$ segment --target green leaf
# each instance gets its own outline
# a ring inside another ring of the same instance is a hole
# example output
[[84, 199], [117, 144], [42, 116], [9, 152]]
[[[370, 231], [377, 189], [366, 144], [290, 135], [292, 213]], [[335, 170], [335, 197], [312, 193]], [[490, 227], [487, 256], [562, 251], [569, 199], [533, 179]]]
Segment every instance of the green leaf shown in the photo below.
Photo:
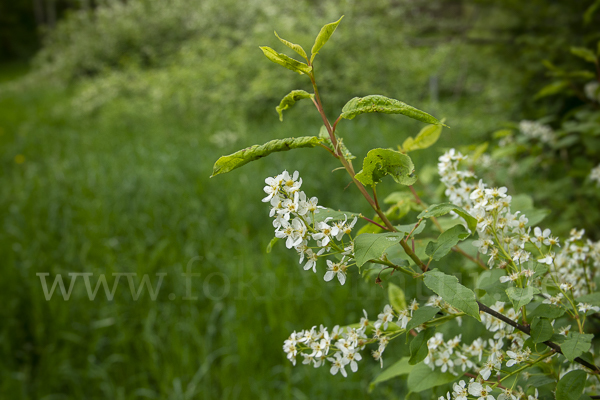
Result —
[[[485, 291], [489, 296], [493, 300], [491, 304], [485, 304], [488, 305], [493, 305], [497, 301], [509, 302], [509, 300], [507, 296], [505, 291], [506, 285], [498, 281], [501, 276], [505, 276], [505, 269], [492, 269], [488, 270], [482, 271], [478, 278], [477, 283], [477, 288]], [[486, 299], [480, 299], [483, 301]]]
[[467, 238], [470, 235], [462, 225], [456, 225], [441, 234], [436, 242], [431, 242], [427, 245], [426, 254], [437, 261], [449, 253], [453, 246], [455, 246], [458, 242]]
[[593, 51], [586, 48], [580, 47], [571, 47], [570, 50], [572, 54], [585, 60], [586, 61], [590, 62], [595, 64], [597, 60], [596, 56]]
[[292, 43], [286, 40], [281, 38], [277, 33], [275, 30], [274, 34], [284, 45], [293, 50], [301, 56], [306, 60], [308, 61], [307, 55], [304, 49], [300, 45]]
[[372, 391], [375, 386], [380, 383], [399, 376], [409, 374], [413, 368], [413, 366], [409, 364], [407, 356], [398, 361], [387, 368], [373, 380], [370, 384], [369, 391]]
[[361, 114], [367, 113], [401, 114], [428, 124], [440, 124], [442, 123], [432, 116], [405, 103], [398, 100], [379, 95], [370, 95], [362, 98], [356, 97], [348, 101], [343, 107], [341, 116], [346, 119], [352, 119]]
[[246, 164], [264, 157], [274, 152], [280, 152], [298, 148], [313, 148], [323, 140], [316, 137], [307, 136], [305, 137], [289, 138], [270, 141], [262, 145], [255, 145], [236, 152], [232, 154], [220, 157], [215, 163], [213, 167], [213, 172], [211, 177], [221, 174], [229, 172]]
[[412, 365], [418, 364], [426, 358], [429, 352], [427, 342], [435, 333], [435, 328], [434, 327], [423, 330], [410, 342], [410, 355], [409, 364]]
[[556, 396], [556, 400], [578, 400], [582, 393], [586, 382], [587, 376], [587, 372], [580, 370], [574, 370], [566, 374], [559, 380], [557, 385], [555, 394]]
[[429, 207], [418, 215], [418, 219], [424, 218], [428, 218], [441, 216], [447, 214], [452, 211], [454, 212], [463, 218], [471, 232], [475, 232], [477, 224], [477, 219], [472, 216], [466, 211], [460, 207], [450, 203], [443, 203], [439, 204], [431, 205]]
[[[356, 158], [347, 148], [343, 143], [343, 139], [338, 136], [337, 133], [334, 133], [337, 141], [337, 146], [340, 150], [343, 156], [347, 160], [351, 160]], [[328, 132], [325, 126], [321, 126], [319, 134], [319, 137], [324, 140], [324, 144], [328, 146], [334, 153], [336, 149], [335, 149], [331, 140]], [[338, 128], [336, 132], [340, 132]]]
[[273, 247], [275, 244], [279, 239], [280, 238], [274, 237], [269, 243], [266, 249], [266, 253], [270, 253], [271, 252]]
[[306, 64], [298, 61], [284, 54], [277, 52], [271, 48], [266, 46], [261, 46], [260, 48], [268, 59], [291, 70], [300, 74], [310, 74], [313, 68]]
[[[398, 225], [394, 227], [400, 232], [404, 232], [407, 236], [412, 230], [412, 234], [413, 238], [416, 234], [417, 235], [423, 231], [426, 225], [426, 221], [422, 221], [416, 229], [415, 226], [418, 222], [416, 223], [405, 225]], [[415, 227], [414, 232], [413, 229]]]
[[363, 160], [363, 169], [354, 177], [365, 186], [374, 186], [381, 181], [383, 177], [389, 174], [397, 183], [405, 185], [411, 185], [418, 179], [414, 174], [414, 165], [410, 157], [394, 150], [384, 149], [379, 148], [371, 150], [367, 153], [367, 157]]
[[550, 339], [554, 333], [553, 328], [549, 320], [545, 318], [540, 318], [538, 317], [533, 319], [531, 326], [531, 330], [530, 335], [534, 343], [542, 343]]
[[459, 283], [457, 277], [445, 274], [437, 269], [425, 272], [424, 282], [426, 286], [448, 303], [454, 307], [462, 311], [480, 321], [479, 308], [475, 298], [474, 292]]
[[356, 266], [360, 267], [370, 260], [373, 259], [379, 259], [388, 248], [398, 243], [403, 238], [404, 234], [396, 232], [386, 233], [373, 234], [367, 233], [357, 236], [354, 241], [355, 257]]
[[556, 383], [556, 380], [550, 375], [534, 375], [529, 378], [526, 382], [526, 387], [537, 387], [535, 388], [551, 383]]
[[336, 210], [329, 208], [319, 208], [317, 213], [315, 213], [313, 222], [319, 222], [323, 221], [328, 218], [332, 218], [329, 220], [336, 221], [344, 220], [346, 219], [351, 221], [354, 217], [360, 217], [360, 214], [355, 213], [348, 211], [344, 211]]
[[439, 138], [442, 131], [442, 125], [437, 124], [435, 125], [428, 125], [421, 129], [421, 130], [415, 138], [409, 137], [405, 140], [401, 147], [401, 151], [407, 152], [421, 149], [425, 149], [433, 145]]
[[409, 374], [407, 382], [408, 389], [413, 392], [420, 392], [431, 388], [449, 383], [459, 379], [462, 371], [458, 368], [459, 377], [447, 372], [443, 374], [440, 369], [433, 370], [428, 366], [423, 363], [420, 363], [415, 366]]
[[344, 16], [343, 15], [340, 19], [335, 22], [329, 23], [322, 27], [319, 33], [316, 38], [313, 46], [311, 52], [311, 63], [320, 50], [329, 39], [332, 35], [341, 21]]
[[279, 115], [280, 121], [283, 121], [283, 111], [288, 109], [295, 104], [296, 101], [303, 99], [309, 98], [313, 98], [315, 96], [303, 90], [293, 90], [282, 99], [280, 103], [276, 108], [276, 110]]
[[407, 306], [404, 291], [394, 284], [390, 283], [388, 287], [388, 296], [390, 303], [397, 313], [403, 310], [407, 308]]
[[406, 330], [409, 331], [429, 321], [435, 317], [440, 309], [436, 307], [426, 306], [418, 309], [414, 311], [411, 319], [406, 326]]
[[[600, 0], [596, 0], [593, 4], [592, 3], [584, 13], [584, 24], [587, 25], [592, 21], [593, 17], [596, 12], [600, 7]], [[600, 56], [600, 43], [598, 53]]]
[[581, 296], [576, 299], [576, 302], [579, 302], [591, 304], [595, 306], [600, 306], [600, 292], [594, 292], [596, 293], [592, 293]]
[[554, 319], [558, 318], [564, 314], [565, 310], [561, 307], [549, 304], [542, 304], [537, 307], [530, 313], [528, 311], [528, 317], [533, 318], [538, 317], [542, 317], [550, 319]]
[[585, 352], [589, 350], [591, 346], [591, 341], [595, 335], [591, 334], [570, 333], [565, 341], [561, 345], [561, 349], [564, 355], [569, 361], [573, 362], [574, 359], [580, 356]]
[[545, 86], [541, 89], [538, 92], [533, 99], [537, 99], [553, 95], [558, 94], [564, 91], [569, 88], [569, 81], [563, 80], [553, 82]]
[[514, 307], [515, 311], [519, 310], [523, 306], [529, 304], [532, 300], [534, 295], [541, 292], [537, 289], [532, 287], [520, 288], [515, 287], [511, 287], [506, 290], [506, 292]]

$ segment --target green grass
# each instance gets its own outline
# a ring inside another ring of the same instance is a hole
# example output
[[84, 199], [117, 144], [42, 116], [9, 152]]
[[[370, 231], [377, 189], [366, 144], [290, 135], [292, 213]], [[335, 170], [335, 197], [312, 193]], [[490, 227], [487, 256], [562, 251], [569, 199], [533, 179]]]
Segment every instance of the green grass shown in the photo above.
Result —
[[[282, 343], [291, 332], [321, 324], [331, 327], [358, 321], [365, 307], [374, 318], [386, 302], [385, 291], [371, 281], [366, 283], [354, 272], [345, 287], [323, 281], [321, 270], [317, 275], [301, 270], [294, 253], [279, 243], [269, 255], [264, 251], [273, 234], [266, 204], [261, 203], [263, 179], [287, 169], [302, 172], [306, 194], [319, 196], [320, 204], [369, 213], [342, 170], [328, 174], [339, 165], [323, 151], [316, 149], [277, 154], [223, 176], [209, 179], [214, 161], [222, 154], [276, 137], [305, 135], [318, 132], [318, 118], [300, 121], [300, 112], [290, 111], [281, 125], [274, 116], [268, 121], [242, 121], [235, 125], [236, 142], [219, 148], [210, 138], [232, 125], [205, 126], [201, 116], [180, 115], [176, 112], [153, 112], [121, 99], [93, 114], [81, 117], [72, 111], [68, 93], [42, 88], [0, 96], [0, 203], [2, 274], [0, 281], [0, 397], [15, 399], [85, 399], [299, 398], [396, 398], [403, 390], [401, 380], [377, 387], [373, 393], [367, 393], [368, 383], [379, 371], [378, 364], [368, 357], [350, 378], [332, 377], [326, 368], [292, 367], [282, 352]], [[89, 301], [80, 280], [69, 302], [57, 295], [45, 301], [38, 273], [89, 272], [109, 275], [118, 271], [150, 275], [156, 285], [155, 273], [167, 273], [155, 302], [146, 293], [134, 302], [123, 277], [113, 301], [107, 301], [102, 290], [94, 301]], [[340, 126], [360, 161], [370, 147], [400, 144], [407, 132], [414, 135], [421, 125], [407, 119], [387, 117], [360, 118]], [[462, 144], [460, 133], [490, 130], [502, 117], [501, 113], [484, 123], [476, 115], [458, 119], [440, 145]], [[184, 300], [187, 285], [181, 274], [188, 263], [199, 276], [191, 281], [196, 301]], [[418, 166], [434, 162], [439, 151], [414, 155]], [[385, 352], [388, 361], [407, 350], [399, 343]], [[460, 113], [456, 105], [447, 104], [448, 113]]]

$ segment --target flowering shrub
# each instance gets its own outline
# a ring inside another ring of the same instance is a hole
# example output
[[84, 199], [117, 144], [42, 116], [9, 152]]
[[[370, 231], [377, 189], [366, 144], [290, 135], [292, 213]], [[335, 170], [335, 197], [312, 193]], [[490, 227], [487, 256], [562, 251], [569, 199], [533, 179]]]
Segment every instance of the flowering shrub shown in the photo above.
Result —
[[[375, 383], [394, 378], [405, 379], [409, 391], [446, 399], [579, 399], [583, 393], [598, 394], [600, 381], [590, 324], [600, 310], [600, 295], [596, 291], [600, 258], [600, 243], [585, 238], [583, 230], [573, 229], [568, 239], [559, 238], [541, 224], [545, 213], [521, 209], [522, 203], [504, 187], [495, 187], [478, 178], [468, 163], [470, 157], [452, 148], [439, 158], [438, 171], [448, 202], [427, 205], [412, 187], [417, 180], [414, 164], [407, 153], [434, 145], [445, 124], [425, 112], [397, 100], [378, 95], [350, 99], [332, 124], [325, 114], [315, 79], [315, 58], [339, 25], [341, 19], [321, 28], [309, 57], [301, 46], [277, 37], [283, 44], [297, 53], [305, 63], [266, 47], [260, 47], [268, 59], [310, 79], [314, 93], [296, 89], [284, 97], [276, 109], [282, 119], [283, 112], [304, 98], [312, 101], [325, 123], [319, 136], [289, 138], [256, 145], [220, 158], [214, 165], [213, 176], [230, 171], [273, 152], [306, 147], [320, 147], [339, 160], [355, 186], [377, 215], [372, 219], [358, 213], [327, 208], [301, 190], [303, 181], [298, 172], [284, 172], [266, 179], [264, 202], [269, 204], [275, 236], [269, 247], [279, 240], [298, 253], [299, 263], [305, 271], [320, 274], [327, 283], [345, 285], [348, 274], [369, 271], [379, 272], [374, 283], [389, 285], [390, 303], [381, 310], [364, 310], [364, 317], [348, 326], [316, 326], [292, 332], [282, 348], [290, 362], [328, 369], [332, 375], [354, 373], [369, 355], [386, 369]], [[359, 172], [355, 172], [352, 155], [336, 131], [339, 121], [368, 113], [401, 114], [428, 124], [415, 138], [407, 138], [399, 149], [370, 149]], [[408, 276], [409, 287], [424, 284], [429, 297], [406, 299], [404, 291], [392, 283], [393, 275], [380, 276], [387, 269]], [[555, 139], [551, 128], [524, 120], [520, 128], [528, 138], [551, 144]], [[386, 211], [381, 207], [376, 188], [389, 175], [401, 189], [383, 202], [391, 205]], [[388, 345], [408, 346], [410, 356], [388, 361], [384, 356]], [[411, 196], [418, 215], [398, 211], [396, 199]], [[476, 267], [476, 279], [458, 280]], [[369, 227], [356, 230], [359, 219]], [[457, 263], [451, 251], [465, 257]], [[435, 234], [433, 241], [425, 236]]]
[[[563, 207], [562, 213], [549, 216], [554, 225], [564, 232], [571, 223], [586, 227], [589, 233], [598, 237], [600, 218], [597, 205], [600, 195], [597, 189], [600, 179], [600, 148], [598, 140], [600, 133], [600, 49], [590, 49], [583, 47], [570, 47], [570, 54], [564, 56], [566, 62], [580, 61], [581, 68], [559, 66], [545, 61], [548, 72], [547, 84], [533, 98], [539, 102], [545, 101], [552, 104], [551, 110], [535, 121], [527, 120], [508, 124], [506, 128], [495, 132], [489, 146], [491, 156], [484, 157], [491, 175], [501, 173], [509, 177], [509, 184], [521, 190], [534, 191], [535, 201], [551, 208]], [[566, 191], [558, 189], [566, 184], [574, 189]], [[582, 208], [590, 211], [581, 214]]]

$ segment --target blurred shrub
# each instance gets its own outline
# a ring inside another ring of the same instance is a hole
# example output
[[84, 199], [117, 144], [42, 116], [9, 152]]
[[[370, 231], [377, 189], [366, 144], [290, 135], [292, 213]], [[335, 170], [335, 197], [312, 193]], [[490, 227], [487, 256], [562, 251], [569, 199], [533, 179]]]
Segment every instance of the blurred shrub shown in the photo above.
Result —
[[[490, 48], [477, 48], [466, 44], [465, 37], [477, 15], [475, 6], [467, 2], [437, 0], [433, 3], [378, 0], [366, 3], [300, 0], [292, 3], [257, 0], [242, 3], [230, 0], [175, 0], [165, 1], [133, 0], [126, 2], [106, 0], [94, 10], [73, 12], [48, 36], [44, 47], [35, 60], [36, 72], [31, 81], [45, 80], [74, 88], [74, 110], [83, 113], [93, 112], [116, 97], [151, 102], [153, 109], [163, 109], [190, 115], [199, 114], [212, 120], [232, 120], [238, 117], [255, 118], [272, 112], [281, 97], [299, 85], [300, 80], [289, 77], [274, 66], [265, 67], [258, 46], [268, 44], [285, 51], [272, 34], [273, 25], [282, 37], [292, 37], [310, 49], [315, 18], [327, 23], [346, 13], [345, 23], [352, 27], [335, 38], [336, 44], [321, 56], [317, 72], [325, 92], [325, 105], [331, 109], [340, 107], [351, 97], [371, 92], [398, 96], [407, 101], [420, 100], [470, 102], [477, 96], [476, 106], [497, 110], [512, 109], [515, 103], [511, 102], [515, 69], [507, 69]], [[439, 20], [438, 28], [432, 32], [425, 21]], [[431, 43], [410, 39], [415, 36], [433, 38]], [[465, 26], [461, 35], [453, 36], [461, 24]]]

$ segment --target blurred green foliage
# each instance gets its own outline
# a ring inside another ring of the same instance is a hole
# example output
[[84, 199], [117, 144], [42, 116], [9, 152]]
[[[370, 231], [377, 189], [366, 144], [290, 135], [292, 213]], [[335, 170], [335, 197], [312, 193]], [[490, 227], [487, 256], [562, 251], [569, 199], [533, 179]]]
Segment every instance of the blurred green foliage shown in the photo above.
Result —
[[[299, 398], [368, 397], [366, 389], [379, 364], [365, 360], [358, 373], [345, 380], [311, 368], [293, 369], [280, 348], [289, 332], [322, 323], [330, 326], [358, 321], [363, 308], [377, 311], [386, 300], [384, 290], [353, 275], [347, 287], [331, 289], [318, 276], [301, 271], [292, 253], [280, 251], [264, 254], [273, 233], [262, 198], [262, 179], [288, 169], [323, 178], [304, 182], [307, 194], [318, 196], [321, 204], [366, 212], [366, 208], [344, 190], [349, 181], [343, 173], [322, 174], [338, 166], [323, 152], [308, 149], [274, 155], [221, 178], [208, 180], [216, 157], [276, 137], [316, 135], [321, 125], [316, 115], [300, 120], [303, 101], [287, 112], [285, 122], [278, 123], [275, 107], [291, 89], [306, 89], [304, 81], [264, 59], [258, 47], [265, 44], [284, 51], [272, 30], [309, 48], [318, 26], [346, 15], [336, 34], [320, 54], [317, 72], [327, 111], [338, 110], [351, 97], [377, 93], [405, 101], [446, 120], [451, 129], [443, 131], [438, 147], [457, 146], [484, 140], [504, 122], [534, 110], [530, 96], [542, 86], [541, 59], [563, 57], [566, 43], [580, 45], [581, 12], [590, 2], [533, 2], [409, 1], [380, 0], [367, 2], [300, 1], [286, 2], [217, 0], [106, 1], [88, 10], [72, 12], [48, 35], [29, 75], [0, 87], [0, 203], [2, 274], [0, 281], [0, 396], [13, 399], [108, 398]], [[107, 301], [101, 291], [92, 302], [78, 283], [70, 302], [57, 296], [46, 302], [36, 273], [87, 272], [99, 273], [134, 272], [142, 274], [168, 273], [155, 303], [145, 294], [136, 302], [121, 283], [115, 301]], [[394, 147], [419, 132], [420, 124], [387, 116], [373, 116], [339, 126], [351, 151], [360, 159], [368, 146]], [[415, 152], [413, 157], [423, 185], [419, 189], [435, 197], [432, 167], [438, 154]], [[189, 262], [201, 276], [192, 280], [197, 301], [186, 301], [182, 272]], [[405, 389], [398, 379], [377, 387], [370, 396], [395, 399]], [[562, 103], [550, 102], [538, 105], [546, 110], [560, 108]], [[15, 74], [2, 69], [3, 77]]]

